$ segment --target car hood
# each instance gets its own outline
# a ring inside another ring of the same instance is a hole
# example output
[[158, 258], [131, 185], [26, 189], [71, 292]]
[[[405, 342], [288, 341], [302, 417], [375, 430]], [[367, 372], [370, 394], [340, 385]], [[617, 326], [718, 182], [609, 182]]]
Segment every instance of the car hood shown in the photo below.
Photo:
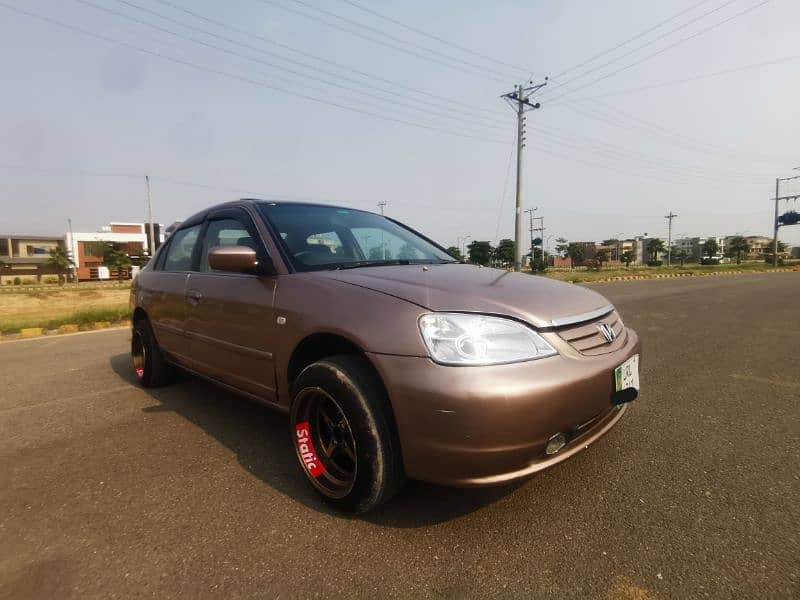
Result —
[[351, 269], [315, 272], [316, 275], [391, 295], [433, 311], [475, 312], [505, 315], [526, 321], [538, 327], [552, 326], [554, 321], [598, 310], [609, 305], [609, 301], [599, 294], [586, 288], [538, 276], [464, 264], [405, 265], [376, 266]]

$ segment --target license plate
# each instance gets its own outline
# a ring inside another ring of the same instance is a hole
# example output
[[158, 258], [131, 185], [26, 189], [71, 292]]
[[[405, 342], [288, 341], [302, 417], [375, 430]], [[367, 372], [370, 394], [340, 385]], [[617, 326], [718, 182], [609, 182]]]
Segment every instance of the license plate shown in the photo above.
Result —
[[637, 354], [628, 359], [614, 370], [615, 387], [616, 391], [619, 391], [631, 388], [639, 390], [639, 355]]

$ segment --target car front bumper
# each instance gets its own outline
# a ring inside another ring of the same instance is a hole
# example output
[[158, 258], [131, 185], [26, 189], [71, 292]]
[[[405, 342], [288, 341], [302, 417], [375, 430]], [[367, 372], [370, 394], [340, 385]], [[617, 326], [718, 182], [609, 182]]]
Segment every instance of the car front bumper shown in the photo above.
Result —
[[[501, 484], [523, 478], [558, 463], [587, 448], [611, 429], [627, 410], [627, 404], [612, 407], [611, 396], [615, 392], [613, 370], [641, 349], [636, 332], [628, 328], [625, 344], [615, 352], [589, 358], [567, 349], [557, 356], [529, 362], [481, 367], [456, 367], [439, 365], [426, 358], [370, 354], [369, 358], [377, 368], [387, 388], [396, 419], [406, 474], [412, 478], [453, 486], [485, 486]], [[558, 432], [567, 435], [567, 444], [555, 454], [547, 455], [545, 450], [548, 440]]]

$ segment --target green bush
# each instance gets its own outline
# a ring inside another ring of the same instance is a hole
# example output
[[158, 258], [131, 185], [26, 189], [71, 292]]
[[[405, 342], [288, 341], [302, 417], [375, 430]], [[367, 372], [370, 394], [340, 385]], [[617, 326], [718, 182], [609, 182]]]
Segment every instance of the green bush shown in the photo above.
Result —
[[700, 264], [703, 265], [719, 265], [720, 263], [719, 259], [713, 258], [702, 258]]
[[47, 276], [42, 279], [43, 283], [50, 284], [58, 283], [60, 279], [56, 276]]
[[15, 277], [13, 280], [13, 284], [16, 285], [21, 285], [22, 281], [20, 277]]
[[659, 267], [663, 265], [663, 261], [661, 260], [651, 260], [646, 263], [648, 267]]

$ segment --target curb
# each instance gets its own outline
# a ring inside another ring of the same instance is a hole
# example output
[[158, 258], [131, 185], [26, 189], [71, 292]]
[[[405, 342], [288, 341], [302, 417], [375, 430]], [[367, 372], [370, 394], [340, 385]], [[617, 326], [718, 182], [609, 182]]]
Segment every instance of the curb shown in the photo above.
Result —
[[664, 279], [682, 277], [702, 277], [719, 276], [736, 275], [745, 274], [743, 275], [770, 273], [797, 272], [796, 268], [772, 268], [774, 269], [757, 270], [752, 270], [720, 271], [704, 273], [685, 273], [663, 274], [622, 276], [599, 279], [588, 281], [574, 281], [571, 283], [582, 283], [589, 284], [594, 283], [639, 280]]
[[119, 322], [101, 321], [87, 324], [82, 326], [78, 324], [64, 324], [55, 329], [48, 330], [41, 327], [22, 328], [18, 333], [4, 334], [0, 334], [0, 342], [43, 337], [53, 337], [61, 335], [67, 335], [115, 328], [130, 327], [130, 320], [117, 321]]

